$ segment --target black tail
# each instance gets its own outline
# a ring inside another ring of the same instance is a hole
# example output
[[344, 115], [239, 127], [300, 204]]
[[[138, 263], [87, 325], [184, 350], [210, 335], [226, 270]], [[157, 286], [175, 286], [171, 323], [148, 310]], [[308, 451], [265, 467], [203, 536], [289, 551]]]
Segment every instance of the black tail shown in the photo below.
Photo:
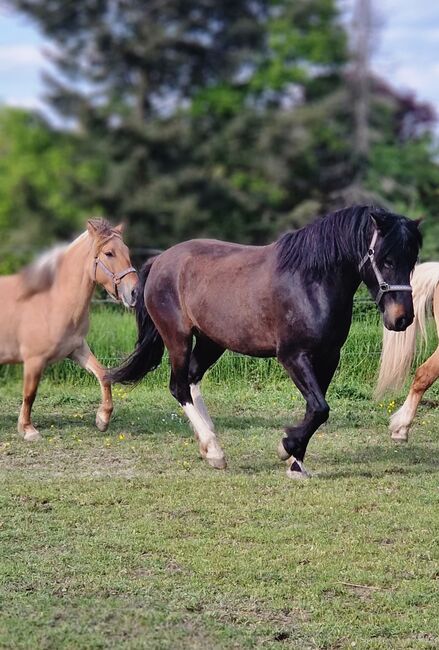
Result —
[[111, 383], [137, 383], [149, 372], [158, 367], [161, 361], [164, 350], [164, 343], [149, 314], [145, 306], [144, 293], [145, 285], [154, 259], [147, 261], [143, 266], [139, 274], [139, 279], [136, 287], [137, 295], [135, 308], [138, 331], [138, 339], [134, 350], [119, 367], [110, 370], [107, 376]]

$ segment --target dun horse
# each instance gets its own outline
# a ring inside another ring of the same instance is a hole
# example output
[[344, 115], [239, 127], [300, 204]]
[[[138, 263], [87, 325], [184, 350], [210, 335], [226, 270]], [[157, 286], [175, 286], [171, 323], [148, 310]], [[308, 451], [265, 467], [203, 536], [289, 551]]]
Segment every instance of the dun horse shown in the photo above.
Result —
[[409, 281], [421, 241], [417, 223], [383, 210], [372, 210], [368, 207], [352, 207], [333, 213], [302, 229], [288, 233], [270, 245], [258, 247], [208, 240], [194, 240], [176, 245], [147, 263], [141, 273], [136, 307], [138, 327], [138, 341], [135, 350], [122, 366], [110, 374], [114, 382], [136, 382], [160, 363], [165, 345], [169, 352], [171, 367], [170, 391], [182, 406], [198, 437], [201, 455], [215, 468], [225, 468], [226, 462], [198, 386], [206, 370], [216, 362], [226, 349], [243, 354], [262, 357], [277, 357], [306, 400], [306, 414], [297, 426], [287, 428], [278, 450], [281, 459], [288, 460], [287, 474], [294, 479], [308, 477], [303, 462], [309, 439], [330, 414], [325, 395], [339, 361], [340, 350], [347, 337], [351, 321], [354, 295], [361, 281], [365, 282], [383, 315], [385, 327], [402, 331], [413, 321], [413, 305]]
[[49, 364], [69, 357], [96, 377], [101, 387], [102, 401], [96, 416], [96, 425], [101, 432], [107, 429], [113, 408], [110, 383], [105, 379], [105, 370], [91, 352], [85, 340], [89, 325], [89, 307], [96, 283], [101, 284], [114, 299], [120, 300], [128, 307], [134, 306], [134, 290], [138, 275], [131, 265], [128, 248], [123, 242], [121, 225], [113, 229], [105, 220], [93, 219], [88, 221], [87, 231], [66, 247], [58, 248], [42, 257], [19, 274], [0, 278], [1, 311], [0, 316], [0, 364], [24, 363], [23, 401], [18, 421], [18, 430], [28, 442], [41, 437], [31, 420], [31, 411], [40, 379], [45, 367]]
[[[424, 340], [427, 341], [426, 317], [432, 307], [438, 333], [439, 335], [439, 263], [435, 262], [421, 264], [415, 268], [412, 278], [414, 312], [415, 316], [413, 324], [403, 333], [384, 332], [380, 371], [376, 392], [377, 399], [391, 389], [400, 389], [409, 373], [415, 355], [418, 331], [420, 331]], [[417, 370], [407, 398], [401, 408], [392, 415], [390, 423], [390, 431], [392, 439], [398, 442], [406, 442], [408, 438], [408, 433], [420, 402], [424, 393], [439, 378], [439, 345], [434, 353]]]

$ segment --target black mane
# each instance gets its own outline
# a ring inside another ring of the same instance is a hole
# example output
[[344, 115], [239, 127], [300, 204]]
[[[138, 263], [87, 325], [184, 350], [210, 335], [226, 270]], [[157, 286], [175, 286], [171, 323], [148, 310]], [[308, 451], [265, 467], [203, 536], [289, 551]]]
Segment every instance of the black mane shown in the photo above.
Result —
[[371, 217], [375, 216], [380, 222], [385, 224], [383, 245], [380, 250], [380, 258], [384, 257], [393, 249], [412, 251], [416, 248], [415, 254], [422, 240], [415, 223], [406, 218], [383, 209], [369, 206], [354, 206], [331, 213], [298, 230], [286, 233], [276, 242], [277, 252], [277, 266], [280, 271], [300, 271], [317, 280], [339, 265], [347, 262], [355, 265], [359, 263], [367, 251], [373, 230], [373, 224]]

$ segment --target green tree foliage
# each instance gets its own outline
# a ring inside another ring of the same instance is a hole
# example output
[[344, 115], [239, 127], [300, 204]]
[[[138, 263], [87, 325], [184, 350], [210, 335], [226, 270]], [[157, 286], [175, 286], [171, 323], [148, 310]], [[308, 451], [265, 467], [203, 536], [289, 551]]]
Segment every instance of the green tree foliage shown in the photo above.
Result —
[[423, 218], [424, 244], [422, 254], [423, 259], [439, 258], [439, 178], [438, 151], [434, 136], [435, 115], [431, 107], [416, 100], [411, 93], [399, 93], [379, 79], [375, 79], [373, 84], [374, 100], [372, 107], [371, 126], [372, 143], [364, 186], [376, 194], [381, 202], [398, 211], [414, 218]]
[[[79, 196], [83, 206], [98, 206], [110, 217], [128, 219], [133, 243], [161, 247], [192, 236], [212, 236], [256, 243], [267, 242], [284, 229], [300, 226], [319, 213], [354, 202], [377, 202], [412, 215], [427, 214], [427, 231], [435, 229], [431, 215], [438, 215], [437, 168], [432, 142], [432, 116], [428, 108], [396, 92], [377, 79], [371, 79], [370, 150], [366, 166], [360, 169], [353, 145], [353, 85], [350, 80], [347, 36], [339, 20], [336, 0], [152, 0], [80, 0], [74, 3], [61, 0], [9, 0], [9, 4], [29, 16], [55, 46], [51, 55], [54, 73], [47, 77], [47, 95], [52, 107], [77, 128], [70, 134], [50, 132], [52, 145], [65, 162], [63, 175], [46, 188], [53, 206], [54, 195], [74, 197], [70, 204], [75, 213]], [[53, 232], [72, 222], [63, 204]], [[41, 191], [36, 211], [49, 224], [47, 203]], [[435, 253], [433, 237], [428, 236], [428, 255]]]
[[20, 262], [25, 262], [33, 251], [52, 241], [69, 237], [75, 229], [83, 227], [85, 208], [75, 191], [81, 182], [86, 184], [95, 181], [97, 174], [97, 166], [90, 163], [77, 164], [77, 144], [73, 135], [58, 132], [50, 127], [43, 118], [28, 112], [16, 109], [1, 109], [0, 114], [0, 266], [2, 273], [11, 270]]
[[67, 4], [61, 0], [15, 0], [11, 3], [32, 17], [57, 47], [52, 59], [57, 71], [49, 80], [49, 99], [57, 110], [81, 124], [84, 157], [91, 155], [105, 161], [104, 181], [88, 188], [88, 200], [99, 203], [109, 215], [122, 215], [132, 223], [136, 241], [162, 246], [192, 235], [211, 235], [256, 242], [265, 241], [281, 228], [297, 224], [316, 206], [329, 187], [340, 182], [331, 171], [349, 155], [343, 140], [349, 129], [348, 120], [326, 120], [323, 129], [320, 121], [333, 94], [341, 86], [341, 72], [346, 61], [346, 36], [340, 25], [334, 0], [192, 0], [101, 2], [90, 0]]

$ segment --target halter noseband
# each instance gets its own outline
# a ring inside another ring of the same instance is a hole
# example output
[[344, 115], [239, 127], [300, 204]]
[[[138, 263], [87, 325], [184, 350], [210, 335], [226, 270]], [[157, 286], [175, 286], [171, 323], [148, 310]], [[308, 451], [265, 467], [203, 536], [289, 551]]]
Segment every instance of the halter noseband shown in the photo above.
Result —
[[130, 267], [118, 273], [113, 273], [100, 259], [98, 255], [94, 260], [94, 281], [96, 282], [97, 267], [99, 266], [106, 275], [112, 279], [114, 295], [117, 300], [119, 299], [118, 286], [123, 278], [127, 275], [131, 273], [138, 273], [134, 267]]
[[359, 272], [369, 259], [370, 262], [379, 286], [379, 290], [375, 298], [376, 305], [379, 305], [383, 295], [386, 293], [394, 291], [408, 291], [412, 292], [412, 287], [409, 285], [389, 285], [383, 278], [375, 260], [375, 252], [374, 247], [378, 237], [378, 230], [375, 229], [368, 251], [358, 266]]

